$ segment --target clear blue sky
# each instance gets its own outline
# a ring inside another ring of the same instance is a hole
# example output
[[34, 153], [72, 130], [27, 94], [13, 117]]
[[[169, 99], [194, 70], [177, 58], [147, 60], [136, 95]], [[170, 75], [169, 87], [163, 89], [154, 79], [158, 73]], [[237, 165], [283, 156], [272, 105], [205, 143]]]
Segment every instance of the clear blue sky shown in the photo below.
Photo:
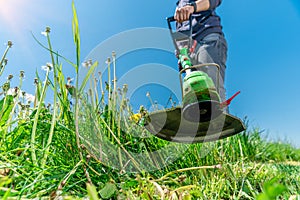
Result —
[[[217, 13], [221, 16], [225, 34], [229, 45], [226, 80], [226, 85], [228, 97], [240, 89], [241, 93], [232, 103], [230, 108], [231, 113], [241, 118], [248, 117], [250, 126], [261, 128], [272, 138], [285, 139], [300, 147], [300, 110], [299, 106], [300, 92], [300, 37], [300, 3], [296, 0], [245, 0], [241, 1], [231, 0], [224, 0], [221, 6], [217, 9]], [[37, 70], [42, 73], [39, 67], [50, 61], [49, 55], [33, 39], [31, 32], [45, 44], [45, 39], [40, 33], [49, 25], [52, 31], [51, 36], [53, 47], [66, 57], [74, 60], [74, 49], [71, 24], [72, 16], [71, 1], [61, 0], [0, 0], [0, 51], [4, 52], [6, 40], [12, 40], [14, 45], [8, 55], [9, 63], [3, 76], [10, 74], [15, 75], [15, 83], [20, 70], [26, 70], [26, 79], [23, 89], [30, 93], [34, 93], [33, 86], [34, 71]], [[167, 28], [165, 17], [173, 15], [176, 0], [155, 0], [147, 1], [131, 0], [127, 1], [115, 0], [104, 1], [94, 0], [86, 0], [84, 1], [75, 1], [79, 18], [82, 47], [82, 60], [100, 43], [119, 33], [137, 28], [152, 27]], [[174, 65], [172, 69], [176, 69], [176, 59], [169, 53], [157, 51], [150, 51], [146, 50], [122, 56], [119, 63], [127, 63], [126, 69], [118, 73], [124, 73], [134, 66], [153, 62], [166, 65]], [[163, 106], [168, 99], [162, 100], [158, 92], [153, 91], [152, 99], [160, 101]], [[144, 96], [136, 95], [134, 99], [143, 102], [148, 99]], [[73, 72], [72, 67], [66, 66], [64, 71], [72, 76]], [[150, 88], [145, 87], [139, 90], [143, 92]], [[111, 55], [102, 55], [106, 57]]]

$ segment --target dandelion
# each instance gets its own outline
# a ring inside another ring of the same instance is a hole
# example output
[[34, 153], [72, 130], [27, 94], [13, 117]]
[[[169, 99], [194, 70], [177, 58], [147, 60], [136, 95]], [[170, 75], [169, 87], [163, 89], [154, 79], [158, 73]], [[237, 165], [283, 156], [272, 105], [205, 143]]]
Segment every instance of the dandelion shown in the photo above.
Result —
[[47, 26], [45, 32], [50, 33], [51, 28]]
[[48, 67], [44, 65], [40, 67], [42, 68], [41, 69], [45, 71], [49, 70], [48, 69]]
[[34, 78], [34, 84], [37, 85], [38, 83], [38, 78]]
[[51, 71], [53, 67], [52, 63], [46, 63], [47, 66]]
[[87, 62], [83, 62], [82, 65], [83, 67], [87, 68], [88, 66]]
[[50, 81], [48, 80], [46, 80], [42, 82], [44, 83], [42, 84], [46, 85], [50, 85]]
[[118, 91], [121, 96], [122, 94], [122, 90], [119, 88], [117, 88], [117, 92]]
[[14, 77], [13, 76], [11, 73], [10, 76], [9, 74], [7, 79], [10, 80]]
[[20, 73], [20, 78], [24, 78], [25, 77], [25, 73], [24, 70], [21, 70]]
[[50, 27], [46, 27], [45, 31], [41, 32], [41, 34], [47, 37], [51, 30]]
[[50, 109], [51, 105], [49, 102], [47, 105], [47, 109]]
[[24, 110], [22, 111], [26, 110], [26, 106], [22, 104], [20, 104], [21, 108], [21, 110]]
[[4, 85], [2, 87], [3, 92], [6, 93], [10, 88], [10, 84], [11, 83], [8, 82], [4, 83]]
[[86, 68], [91, 67], [93, 64], [92, 59], [90, 59], [82, 63], [82, 66]]
[[13, 44], [12, 41], [9, 40], [7, 43], [7, 45], [10, 49], [11, 48]]
[[108, 64], [110, 64], [111, 61], [110, 57], [108, 57], [105, 63]]
[[126, 84], [124, 84], [123, 87], [123, 93], [127, 93], [128, 89], [128, 85]]
[[31, 94], [25, 92], [25, 94], [23, 94], [23, 96], [27, 103], [30, 103], [35, 101], [35, 96]]
[[53, 67], [54, 66], [50, 63], [46, 63], [46, 66], [41, 66], [41, 69], [45, 71], [49, 71], [47, 70], [51, 71]]
[[67, 84], [69, 85], [73, 83], [74, 78], [68, 77], [67, 78]]
[[47, 37], [47, 33], [44, 31], [40, 33], [45, 36], [46, 37]]
[[92, 66], [93, 62], [92, 63], [92, 59], [90, 59], [87, 61], [89, 66]]
[[[16, 88], [10, 88], [8, 89], [6, 94], [9, 95], [14, 96], [18, 93], [17, 92]], [[3, 88], [3, 90], [4, 90], [4, 89]]]
[[150, 93], [148, 91], [146, 94], [146, 97], [150, 97]]
[[19, 89], [18, 87], [14, 87], [15, 93], [18, 93]]

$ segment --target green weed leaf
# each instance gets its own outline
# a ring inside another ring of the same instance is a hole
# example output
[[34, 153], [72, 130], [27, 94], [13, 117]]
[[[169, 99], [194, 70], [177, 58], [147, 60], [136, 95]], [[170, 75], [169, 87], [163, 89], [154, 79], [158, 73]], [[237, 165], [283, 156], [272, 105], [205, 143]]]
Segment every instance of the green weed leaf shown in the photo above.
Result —
[[271, 196], [271, 199], [275, 199], [275, 198], [283, 193], [286, 189], [287, 188], [283, 185], [277, 182], [274, 181], [278, 181], [276, 179], [272, 179], [271, 181], [266, 183], [264, 187], [264, 189], [266, 193], [270, 198]]
[[99, 200], [99, 199], [96, 188], [95, 186], [91, 184], [87, 184], [87, 189], [88, 195], [90, 200]]
[[0, 102], [0, 126], [1, 126], [5, 125], [10, 115], [13, 108], [13, 96], [9, 95], [7, 95], [7, 96], [3, 98]]
[[122, 189], [124, 190], [128, 190], [134, 187], [136, 187], [140, 184], [139, 183], [138, 181], [134, 179], [131, 179], [127, 181], [122, 183], [121, 186]]
[[274, 200], [285, 191], [288, 189], [283, 185], [277, 182], [279, 181], [278, 178], [274, 178], [264, 184], [263, 189], [264, 192], [258, 195], [256, 199], [259, 200]]
[[271, 200], [267, 194], [263, 193], [259, 194], [256, 198], [256, 200]]
[[99, 193], [100, 193], [101, 197], [104, 199], [108, 199], [112, 197], [117, 191], [117, 186], [116, 188], [115, 184], [111, 183], [106, 183], [104, 187], [104, 188], [101, 189]]

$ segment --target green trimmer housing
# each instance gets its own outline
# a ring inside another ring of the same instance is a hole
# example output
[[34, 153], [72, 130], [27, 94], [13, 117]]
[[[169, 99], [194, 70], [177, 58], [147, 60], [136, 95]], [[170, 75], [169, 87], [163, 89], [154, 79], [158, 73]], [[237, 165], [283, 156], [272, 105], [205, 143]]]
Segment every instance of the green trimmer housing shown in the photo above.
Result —
[[[189, 58], [188, 53], [189, 51], [187, 47], [183, 47], [185, 48], [181, 48], [178, 56], [180, 65], [182, 69], [180, 72], [180, 77], [182, 88], [182, 96], [183, 112], [183, 116], [186, 120], [196, 122], [206, 122], [211, 120], [215, 118], [222, 113], [220, 106], [221, 100], [217, 90], [213, 81], [205, 72], [197, 70], [203, 66], [210, 66], [220, 68], [215, 64], [207, 64], [203, 65], [193, 66]], [[182, 82], [181, 75], [184, 71], [186, 74]]]
[[[245, 129], [245, 127], [241, 120], [223, 111], [224, 105], [227, 106], [221, 100], [217, 89], [219, 86], [217, 82], [217, 88], [212, 80], [206, 72], [201, 71], [201, 67], [213, 67], [217, 68], [217, 81], [219, 80], [219, 66], [214, 63], [209, 63], [193, 66], [190, 59], [189, 50], [191, 46], [192, 38], [192, 29], [185, 32], [172, 32], [171, 22], [175, 21], [174, 17], [167, 18], [169, 28], [177, 54], [180, 71], [179, 76], [182, 94], [182, 106], [173, 107], [168, 109], [155, 111], [148, 114], [145, 121], [145, 127], [153, 134], [162, 139], [174, 142], [185, 143], [194, 143], [212, 141], [218, 140], [239, 133]], [[233, 97], [228, 100], [232, 101]], [[190, 17], [190, 25], [192, 21]]]

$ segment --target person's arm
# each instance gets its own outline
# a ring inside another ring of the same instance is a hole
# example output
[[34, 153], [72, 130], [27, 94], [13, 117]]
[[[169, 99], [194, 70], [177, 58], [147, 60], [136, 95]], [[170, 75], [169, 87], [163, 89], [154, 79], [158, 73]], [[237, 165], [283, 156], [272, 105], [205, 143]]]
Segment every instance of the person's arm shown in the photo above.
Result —
[[189, 5], [179, 8], [176, 9], [174, 17], [177, 22], [182, 22], [188, 20], [191, 14], [198, 12], [205, 11], [211, 9], [215, 9], [221, 2], [221, 0], [199, 0], [195, 1], [197, 10], [196, 8], [196, 11], [192, 5]]

